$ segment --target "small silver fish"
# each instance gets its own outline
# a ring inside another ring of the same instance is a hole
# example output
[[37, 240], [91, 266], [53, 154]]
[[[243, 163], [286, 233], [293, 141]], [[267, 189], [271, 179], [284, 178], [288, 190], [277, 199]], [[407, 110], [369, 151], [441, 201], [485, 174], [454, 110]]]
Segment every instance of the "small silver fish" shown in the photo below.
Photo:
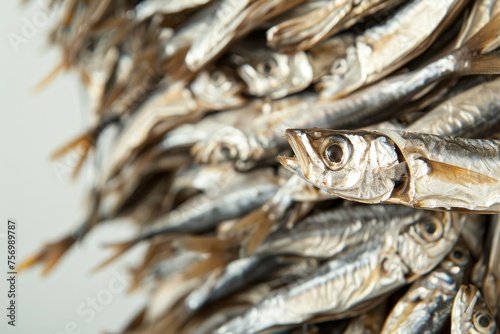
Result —
[[[322, 99], [335, 99], [344, 96], [361, 87], [381, 79], [423, 53], [460, 13], [467, 2], [459, 0], [448, 0], [437, 3], [432, 0], [410, 1], [396, 12], [390, 19], [380, 24], [350, 38], [352, 44], [345, 45], [347, 58], [339, 58], [335, 61], [337, 66], [334, 72], [323, 77], [316, 87], [319, 91]], [[338, 37], [347, 42], [348, 37]]]
[[[398, 75], [384, 80], [358, 91], [343, 99], [332, 101], [318, 101], [317, 95], [307, 99], [305, 93], [301, 94], [300, 100], [292, 105], [269, 113], [260, 117], [246, 127], [225, 129], [215, 134], [205, 143], [197, 144], [197, 160], [204, 163], [212, 163], [220, 161], [237, 161], [237, 164], [244, 165], [250, 161], [256, 161], [272, 156], [287, 147], [283, 134], [287, 128], [297, 128], [326, 127], [346, 129], [358, 128], [374, 124], [393, 116], [401, 104], [426, 88], [431, 83], [453, 74], [466, 75], [481, 73], [500, 73], [499, 53], [480, 54], [486, 47], [497, 40], [500, 15], [498, 15], [462, 47], [415, 71]], [[291, 97], [283, 101], [294, 101]]]
[[470, 255], [466, 248], [460, 245], [456, 245], [451, 251], [449, 255], [441, 262], [439, 266], [430, 273], [416, 281], [396, 304], [386, 319], [381, 334], [401, 334], [440, 333], [450, 315], [454, 298], [465, 278], [467, 270], [471, 263]]
[[219, 5], [210, 23], [210, 30], [199, 36], [194, 42], [187, 54], [185, 60], [187, 66], [192, 72], [196, 72], [216, 57], [233, 41], [237, 38], [249, 32], [263, 22], [305, 1], [306, 0], [222, 0]]
[[399, 0], [331, 0], [326, 2], [320, 7], [301, 16], [290, 19], [279, 24], [271, 28], [267, 31], [267, 39], [270, 46], [284, 53], [290, 53], [307, 50], [337, 32], [350, 27], [365, 16], [392, 5], [401, 1]]
[[287, 130], [286, 134], [297, 158], [279, 157], [280, 161], [285, 167], [303, 177], [316, 186], [342, 198], [367, 203], [397, 203], [413, 207], [446, 210], [468, 210], [486, 213], [500, 213], [500, 141], [488, 140], [473, 140], [390, 130], [368, 131], [339, 131], [316, 129], [307, 130]]
[[433, 268], [443, 259], [457, 241], [460, 231], [460, 220], [453, 220], [451, 213], [438, 213], [431, 222], [426, 218], [394, 231], [392, 236], [385, 238], [383, 242], [367, 241], [362, 249], [342, 254], [326, 263], [308, 278], [278, 290], [248, 310], [243, 316], [235, 318], [217, 330], [218, 334], [253, 333], [276, 326], [298, 324], [322, 314], [346, 316], [355, 306], [383, 295], [413, 281]]
[[332, 258], [343, 252], [350, 252], [352, 248], [362, 246], [365, 241], [385, 238], [386, 234], [417, 221], [425, 216], [422, 211], [395, 205], [368, 206], [364, 205], [355, 205], [353, 206], [325, 211], [311, 215], [299, 222], [291, 229], [280, 230], [270, 235], [257, 251], [259, 253], [288, 254], [326, 259]]
[[500, 333], [494, 318], [482, 299], [481, 294], [475, 286], [471, 285], [462, 285], [454, 300], [451, 319], [451, 334], [496, 334]]
[[248, 87], [248, 93], [254, 96], [269, 96], [274, 99], [278, 99], [303, 90], [309, 86], [313, 80], [313, 68], [309, 61], [308, 56], [303, 52], [298, 52], [291, 55], [287, 55], [281, 54], [273, 50], [257, 45], [247, 43], [245, 44], [240, 44], [231, 51], [231, 61], [236, 64], [238, 73]]
[[456, 136], [474, 138], [485, 137], [489, 134], [497, 129], [500, 122], [500, 88], [500, 78], [496, 78], [491, 81], [480, 84], [468, 90], [449, 99], [430, 111], [406, 129], [411, 131], [449, 136]]

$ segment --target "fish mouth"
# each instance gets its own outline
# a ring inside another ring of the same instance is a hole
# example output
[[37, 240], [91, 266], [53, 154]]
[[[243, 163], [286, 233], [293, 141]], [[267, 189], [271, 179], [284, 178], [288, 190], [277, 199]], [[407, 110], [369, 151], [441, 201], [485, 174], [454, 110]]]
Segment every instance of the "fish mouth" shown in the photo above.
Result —
[[308, 171], [311, 164], [310, 158], [306, 147], [304, 144], [304, 136], [307, 136], [305, 131], [296, 129], [287, 129], [285, 135], [295, 155], [295, 157], [278, 156], [278, 160], [284, 167], [293, 172], [304, 178], [307, 178]]

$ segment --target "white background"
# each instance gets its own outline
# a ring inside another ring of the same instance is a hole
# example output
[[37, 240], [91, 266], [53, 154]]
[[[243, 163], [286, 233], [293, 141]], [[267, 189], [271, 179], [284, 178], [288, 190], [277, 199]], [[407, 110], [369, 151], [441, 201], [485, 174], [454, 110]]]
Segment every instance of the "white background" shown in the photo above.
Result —
[[[145, 303], [145, 292], [127, 296], [124, 288], [121, 293], [110, 293], [109, 283], [115, 290], [121, 286], [115, 279], [114, 270], [119, 272], [137, 262], [142, 249], [136, 249], [126, 257], [109, 268], [93, 275], [89, 273], [90, 269], [109, 255], [101, 246], [104, 242], [125, 240], [131, 233], [130, 227], [119, 224], [104, 226], [92, 232], [86, 240], [71, 251], [48, 277], [42, 278], [38, 267], [18, 276], [17, 327], [7, 326], [7, 284], [6, 280], [7, 264], [6, 242], [1, 235], [6, 233], [7, 218], [15, 218], [18, 223], [18, 258], [23, 259], [37, 251], [44, 243], [61, 237], [78, 226], [83, 215], [83, 201], [86, 188], [85, 176], [76, 182], [71, 182], [68, 175], [57, 171], [49, 159], [50, 153], [84, 129], [87, 123], [88, 109], [85, 93], [75, 72], [60, 75], [42, 92], [35, 94], [30, 90], [59, 62], [59, 52], [47, 46], [46, 39], [52, 23], [39, 24], [40, 28], [15, 49], [9, 41], [9, 33], [23, 37], [23, 17], [33, 23], [33, 16], [42, 10], [43, 3], [35, 0], [28, 6], [21, 6], [19, 1], [0, 1], [0, 107], [0, 333], [52, 334], [101, 333], [105, 330], [117, 332]], [[91, 321], [89, 300], [100, 296], [106, 305], [98, 304], [95, 316]], [[112, 301], [104, 299], [112, 295]]]

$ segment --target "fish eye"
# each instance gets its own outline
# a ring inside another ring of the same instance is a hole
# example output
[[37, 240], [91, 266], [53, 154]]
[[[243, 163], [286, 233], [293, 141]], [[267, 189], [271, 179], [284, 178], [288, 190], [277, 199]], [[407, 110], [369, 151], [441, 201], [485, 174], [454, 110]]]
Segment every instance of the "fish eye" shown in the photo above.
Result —
[[351, 143], [348, 139], [342, 136], [336, 135], [337, 136], [332, 136], [323, 141], [321, 149], [323, 153], [323, 159], [327, 165], [331, 170], [336, 170], [341, 168], [345, 166], [351, 155], [352, 147]]
[[344, 58], [337, 58], [332, 65], [331, 70], [332, 73], [335, 74], [342, 75], [346, 73], [347, 69], [347, 60]]
[[277, 63], [275, 59], [271, 58], [267, 58], [262, 62], [257, 65], [257, 71], [263, 74], [264, 74], [268, 75], [272, 73], [277, 66]]
[[458, 263], [456, 264], [462, 265], [466, 264], [468, 261], [465, 250], [460, 247], [456, 247], [451, 253], [450, 256], [453, 262]]
[[215, 85], [219, 86], [223, 84], [226, 80], [226, 78], [224, 74], [220, 71], [216, 70], [218, 71], [214, 71], [211, 75], [211, 79], [214, 83]]
[[230, 160], [236, 157], [236, 149], [227, 144], [222, 144], [218, 147], [217, 154], [220, 160], [225, 161]]
[[496, 329], [496, 325], [492, 318], [489, 314], [482, 312], [478, 312], [474, 317], [473, 322], [476, 329], [482, 333], [494, 333]]
[[421, 223], [420, 224], [420, 228], [421, 234], [424, 238], [426, 240], [431, 242], [439, 240], [443, 235], [443, 226], [441, 222], [441, 221], [436, 218], [426, 220]]

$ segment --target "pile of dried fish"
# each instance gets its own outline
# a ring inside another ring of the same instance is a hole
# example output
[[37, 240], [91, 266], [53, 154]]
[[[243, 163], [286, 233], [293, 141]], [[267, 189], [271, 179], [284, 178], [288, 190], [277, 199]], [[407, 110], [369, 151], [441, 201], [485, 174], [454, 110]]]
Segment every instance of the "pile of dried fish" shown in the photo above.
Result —
[[150, 289], [149, 302], [122, 332], [131, 333], [316, 333], [497, 333], [500, 319], [500, 167], [500, 0], [116, 0], [96, 1], [70, 0], [49, 2], [61, 18], [49, 38], [63, 53], [58, 70], [78, 70], [91, 102], [92, 126], [53, 155], [56, 159], [76, 150], [82, 156], [74, 175], [83, 167], [93, 170], [88, 212], [79, 229], [46, 247], [24, 262], [21, 269], [42, 263], [47, 274], [73, 244], [101, 224], [123, 217], [137, 226], [137, 237], [127, 241], [115, 240], [113, 256], [100, 265], [104, 266], [140, 242], [149, 244], [142, 263], [136, 265], [132, 289]]

